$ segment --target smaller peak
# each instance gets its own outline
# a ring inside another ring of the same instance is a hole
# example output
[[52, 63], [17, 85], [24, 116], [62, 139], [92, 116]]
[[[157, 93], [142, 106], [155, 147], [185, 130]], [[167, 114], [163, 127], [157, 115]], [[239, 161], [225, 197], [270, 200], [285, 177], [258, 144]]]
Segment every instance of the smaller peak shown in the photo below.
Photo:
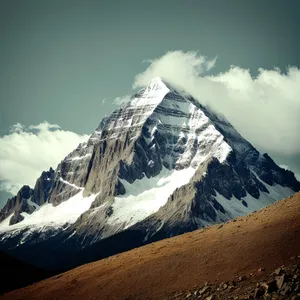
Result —
[[163, 83], [162, 79], [160, 78], [162, 77], [157, 76], [155, 77], [154, 77], [150, 80], [149, 84], [154, 83]]
[[166, 80], [161, 78], [162, 77], [156, 76], [158, 77], [154, 77], [149, 81], [148, 86], [154, 86], [158, 87], [165, 88], [172, 92], [176, 92], [179, 93], [175, 87], [167, 81]]
[[158, 93], [166, 93], [170, 90], [169, 89], [165, 83], [164, 83], [160, 77], [155, 77], [151, 79], [145, 89], [145, 93], [147, 94]]
[[151, 89], [155, 87], [156, 88], [163, 87], [161, 88], [166, 87], [166, 85], [162, 80], [160, 77], [155, 77], [153, 78], [149, 81], [149, 82], [147, 86], [147, 88], [150, 88]]
[[30, 198], [31, 194], [32, 196], [33, 191], [34, 190], [27, 185], [23, 185], [19, 191], [18, 192], [18, 193], [21, 197], [26, 199]]

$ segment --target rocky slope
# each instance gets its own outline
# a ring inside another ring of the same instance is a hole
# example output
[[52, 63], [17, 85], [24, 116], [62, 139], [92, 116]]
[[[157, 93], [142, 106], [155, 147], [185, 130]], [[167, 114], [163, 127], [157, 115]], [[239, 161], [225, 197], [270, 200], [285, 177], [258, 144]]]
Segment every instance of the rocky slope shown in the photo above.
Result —
[[264, 268], [259, 268], [256, 273], [261, 273], [257, 277], [253, 272], [249, 274], [241, 276], [236, 276], [234, 280], [218, 283], [209, 283], [207, 282], [202, 286], [186, 291], [176, 292], [172, 295], [164, 298], [165, 300], [169, 299], [178, 300], [187, 299], [191, 300], [196, 299], [215, 300], [228, 299], [235, 300], [258, 299], [271, 299], [282, 300], [287, 299], [296, 300], [300, 299], [300, 255], [296, 257], [291, 257], [291, 261], [288, 266], [282, 266], [276, 269], [272, 272], [270, 274], [266, 273]]
[[60, 299], [126, 299], [130, 300], [143, 299], [245, 299], [252, 299], [256, 296], [262, 299], [299, 299], [293, 297], [299, 293], [299, 269], [295, 265], [300, 265], [300, 192], [294, 196], [280, 201], [247, 216], [239, 217], [225, 223], [198, 230], [154, 243], [92, 263], [84, 265], [67, 272], [5, 295], [2, 299], [51, 299], [55, 298]]
[[226, 221], [258, 209], [292, 194], [300, 189], [300, 185], [292, 172], [282, 169], [266, 154], [262, 155], [233, 128], [230, 123], [203, 106], [190, 97], [178, 92], [158, 78], [154, 78], [146, 88], [132, 96], [131, 101], [102, 120], [99, 126], [86, 143], [81, 144], [60, 163], [55, 171], [44, 172], [37, 182], [33, 190], [27, 187], [22, 188], [17, 196], [9, 200], [0, 214], [0, 249], [7, 251], [24, 260], [46, 268], [67, 268], [161, 239], [209, 225]]

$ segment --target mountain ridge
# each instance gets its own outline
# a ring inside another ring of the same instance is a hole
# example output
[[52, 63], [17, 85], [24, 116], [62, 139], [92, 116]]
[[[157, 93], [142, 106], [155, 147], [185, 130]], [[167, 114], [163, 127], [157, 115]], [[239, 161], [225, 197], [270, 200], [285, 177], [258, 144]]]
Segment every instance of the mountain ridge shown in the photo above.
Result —
[[[155, 77], [146, 88], [132, 96], [130, 101], [101, 121], [99, 125], [86, 143], [82, 143], [61, 162], [55, 171], [51, 169], [39, 178], [28, 199], [18, 197], [17, 203], [29, 204], [31, 211], [8, 205], [6, 210], [0, 212], [0, 231], [1, 249], [10, 251], [16, 255], [34, 262], [43, 267], [48, 267], [42, 257], [37, 261], [32, 253], [44, 251], [47, 258], [55, 253], [62, 257], [50, 260], [52, 266], [75, 266], [91, 258], [95, 259], [160, 239], [190, 231], [209, 225], [226, 221], [240, 215], [244, 215], [292, 194], [300, 189], [300, 184], [291, 172], [281, 168], [266, 154], [262, 155], [234, 129], [230, 123], [190, 97], [170, 88], [159, 79]], [[117, 239], [122, 240], [126, 245], [118, 245]], [[108, 250], [98, 250], [107, 245]], [[14, 218], [10, 225], [9, 215]], [[81, 253], [88, 253], [85, 259]]]

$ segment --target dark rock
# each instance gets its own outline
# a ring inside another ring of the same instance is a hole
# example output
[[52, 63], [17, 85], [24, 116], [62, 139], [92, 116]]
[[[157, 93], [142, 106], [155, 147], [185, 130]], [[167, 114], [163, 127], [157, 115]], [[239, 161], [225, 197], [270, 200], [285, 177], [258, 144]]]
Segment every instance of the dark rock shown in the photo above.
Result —
[[115, 188], [115, 195], [124, 195], [126, 192], [124, 185], [122, 184], [120, 180], [118, 180], [116, 185]]
[[9, 225], [13, 225], [22, 221], [24, 218], [20, 213], [20, 211], [15, 211], [13, 216], [10, 218]]
[[233, 280], [228, 282], [229, 286], [234, 286], [232, 287], [236, 286], [236, 282]]
[[207, 300], [217, 300], [220, 298], [215, 294], [213, 294], [205, 298]]
[[259, 298], [265, 294], [265, 290], [264, 288], [260, 286], [261, 287], [256, 288], [254, 292], [254, 296], [255, 298]]
[[248, 207], [248, 205], [246, 201], [242, 200], [242, 204], [246, 207]]
[[288, 283], [284, 283], [282, 286], [281, 291], [280, 289], [280, 294], [286, 296], [287, 296], [292, 292], [292, 288], [291, 287]]
[[200, 291], [199, 289], [199, 294], [202, 295], [203, 295], [210, 290], [210, 287], [208, 286], [204, 286]]
[[278, 290], [276, 289], [278, 289], [276, 280], [273, 280], [266, 283], [263, 283], [262, 285], [265, 289], [267, 293], [272, 293], [276, 291]]
[[283, 269], [280, 267], [281, 268], [277, 268], [274, 272], [275, 275], [281, 275], [283, 273]]

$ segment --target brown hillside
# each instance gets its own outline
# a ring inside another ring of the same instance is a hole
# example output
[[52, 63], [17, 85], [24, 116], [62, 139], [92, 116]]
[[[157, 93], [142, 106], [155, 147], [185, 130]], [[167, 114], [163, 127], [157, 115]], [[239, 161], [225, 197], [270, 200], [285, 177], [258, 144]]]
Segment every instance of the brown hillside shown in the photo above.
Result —
[[259, 279], [262, 272], [258, 272], [258, 268], [263, 268], [266, 273], [271, 273], [277, 266], [290, 264], [290, 257], [300, 255], [300, 192], [295, 195], [280, 201], [275, 204], [250, 215], [228, 222], [222, 226], [217, 225], [204, 230], [199, 230], [155, 243], [93, 263], [85, 265], [19, 290], [4, 295], [2, 299], [102, 299], [160, 299], [181, 290], [188, 290], [201, 285], [205, 282], [222, 282], [233, 279], [237, 276], [252, 273]]

